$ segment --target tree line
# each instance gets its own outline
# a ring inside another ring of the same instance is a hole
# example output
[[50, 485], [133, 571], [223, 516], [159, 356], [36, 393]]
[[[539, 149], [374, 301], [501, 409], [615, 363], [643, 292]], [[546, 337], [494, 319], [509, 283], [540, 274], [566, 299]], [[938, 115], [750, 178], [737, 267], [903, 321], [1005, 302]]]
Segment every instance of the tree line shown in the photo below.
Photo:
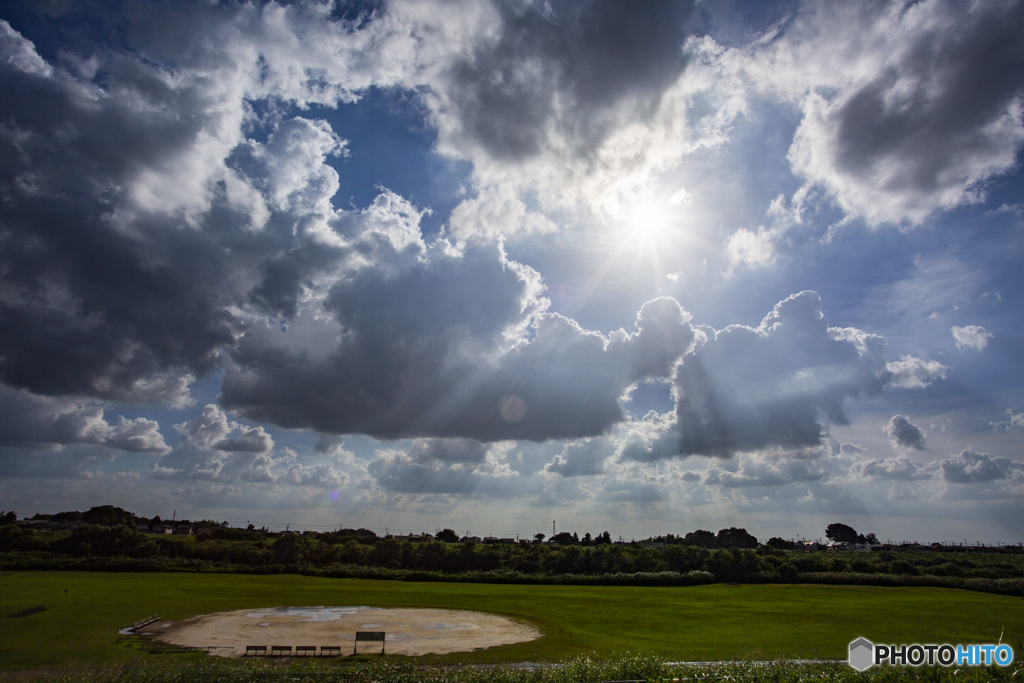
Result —
[[[512, 543], [479, 543], [441, 532], [434, 541], [416, 543], [378, 536], [368, 529], [340, 529], [326, 534], [276, 534], [255, 528], [239, 529], [208, 520], [195, 525], [206, 533], [185, 536], [144, 533], [129, 525], [83, 524], [72, 530], [46, 531], [15, 523], [0, 525], [0, 566], [4, 569], [90, 569], [134, 571], [221, 571], [267, 573], [308, 573], [332, 576], [537, 583], [600, 583], [652, 585], [685, 585], [718, 581], [743, 582], [841, 582], [887, 585], [947, 585], [1021, 594], [1024, 584], [1024, 555], [973, 555], [944, 553], [828, 552], [803, 549], [789, 550], [761, 544], [743, 529], [732, 527], [715, 533], [699, 530], [681, 536], [667, 535], [643, 543], [615, 544], [606, 534], [580, 539], [571, 534], [564, 544]], [[125, 519], [116, 509], [96, 512], [89, 519]]]

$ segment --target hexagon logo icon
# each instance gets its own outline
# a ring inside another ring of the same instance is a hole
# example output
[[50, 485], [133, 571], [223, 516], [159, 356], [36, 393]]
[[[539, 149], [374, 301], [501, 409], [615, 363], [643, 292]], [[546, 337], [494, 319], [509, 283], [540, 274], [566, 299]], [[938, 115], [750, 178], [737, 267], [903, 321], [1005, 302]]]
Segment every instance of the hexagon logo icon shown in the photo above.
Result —
[[859, 672], [863, 672], [873, 665], [873, 652], [874, 648], [873, 643], [862, 637], [861, 637], [849, 643], [849, 653], [848, 664], [853, 668]]

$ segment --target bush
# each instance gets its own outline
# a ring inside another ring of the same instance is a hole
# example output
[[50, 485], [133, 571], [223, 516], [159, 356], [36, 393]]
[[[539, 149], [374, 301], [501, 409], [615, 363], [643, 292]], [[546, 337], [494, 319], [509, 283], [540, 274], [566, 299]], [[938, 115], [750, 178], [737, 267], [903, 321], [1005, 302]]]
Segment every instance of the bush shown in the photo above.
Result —
[[901, 575], [918, 575], [919, 571], [915, 566], [903, 560], [895, 560], [889, 564], [889, 573]]

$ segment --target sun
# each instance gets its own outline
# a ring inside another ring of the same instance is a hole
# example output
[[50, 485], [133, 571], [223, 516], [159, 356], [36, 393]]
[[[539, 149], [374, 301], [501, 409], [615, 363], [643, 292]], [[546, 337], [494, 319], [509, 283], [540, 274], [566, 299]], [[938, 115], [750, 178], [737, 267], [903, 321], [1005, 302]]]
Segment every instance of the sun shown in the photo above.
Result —
[[624, 241], [637, 247], [646, 246], [651, 246], [662, 237], [668, 224], [669, 212], [665, 205], [652, 198], [648, 197], [632, 203], [624, 217]]

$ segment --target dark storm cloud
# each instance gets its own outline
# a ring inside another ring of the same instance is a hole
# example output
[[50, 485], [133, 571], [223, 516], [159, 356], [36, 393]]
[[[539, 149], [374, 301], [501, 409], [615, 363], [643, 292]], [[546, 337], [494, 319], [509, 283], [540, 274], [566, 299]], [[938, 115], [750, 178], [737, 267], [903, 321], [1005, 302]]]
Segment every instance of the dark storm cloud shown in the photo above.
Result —
[[842, 404], [848, 398], [878, 395], [890, 377], [885, 367], [884, 339], [853, 329], [829, 328], [821, 310], [820, 298], [815, 292], [805, 291], [780, 302], [758, 327], [732, 326], [714, 333], [692, 354], [687, 356], [677, 370], [675, 385], [678, 396], [675, 429], [680, 435], [680, 455], [709, 455], [727, 457], [737, 452], [771, 447], [798, 448], [818, 445], [823, 437], [818, 412], [837, 425], [848, 423]]
[[[442, 240], [430, 247], [420, 241], [419, 211], [386, 190], [364, 211], [336, 212], [329, 201], [338, 189], [338, 174], [324, 162], [346, 148], [327, 123], [302, 117], [270, 118], [264, 143], [241, 134], [247, 111], [240, 93], [227, 88], [232, 70], [216, 78], [163, 68], [125, 54], [104, 52], [105, 86], [45, 64], [29, 43], [5, 25], [0, 79], [11, 96], [0, 105], [4, 121], [0, 227], [3, 280], [0, 381], [50, 396], [72, 394], [124, 401], [186, 403], [188, 382], [229, 360], [221, 402], [246, 416], [288, 427], [313, 427], [325, 433], [539, 440], [600, 434], [625, 417], [618, 400], [629, 385], [649, 377], [665, 377], [694, 340], [687, 316], [672, 299], [645, 303], [632, 334], [620, 331], [605, 338], [545, 309], [539, 274], [506, 258], [499, 248], [473, 244], [459, 252]], [[246, 426], [234, 437], [191, 445], [201, 452], [264, 452], [270, 438]], [[588, 36], [613, 35], [612, 19], [596, 13]], [[595, 73], [576, 77], [583, 98], [606, 77]], [[165, 469], [212, 472], [217, 468], [164, 464]], [[263, 314], [290, 318], [267, 329]]]
[[[462, 254], [439, 242], [414, 260], [395, 252], [395, 262], [379, 261], [375, 267], [363, 268], [334, 286], [324, 305], [341, 325], [340, 343], [319, 361], [281, 347], [272, 335], [248, 333], [232, 354], [234, 363], [223, 383], [222, 404], [248, 417], [293, 428], [312, 428], [325, 433], [361, 433], [388, 438], [424, 436], [463, 437], [480, 440], [571, 438], [601, 434], [625, 417], [619, 399], [629, 385], [644, 378], [668, 376], [675, 361], [690, 348], [694, 336], [686, 314], [673, 299], [659, 299], [646, 303], [638, 314], [635, 333], [618, 331], [607, 337], [583, 329], [562, 315], [541, 313], [546, 303], [537, 297], [541, 284], [536, 272], [508, 260], [497, 247], [469, 244]], [[520, 337], [529, 324], [533, 339]]]
[[891, 418], [887, 426], [887, 432], [894, 448], [902, 448], [909, 449], [926, 450], [925, 439], [925, 435], [920, 428], [913, 424], [903, 415], [896, 415]]
[[[825, 64], [821, 77], [820, 90], [833, 85], [831, 101], [811, 99], [790, 155], [799, 171], [830, 186], [846, 209], [864, 216], [873, 224], [886, 221], [919, 223], [934, 210], [974, 200], [981, 180], [1009, 169], [1024, 139], [1020, 97], [1024, 92], [1024, 4], [1018, 1], [977, 3], [937, 0], [917, 3], [810, 4], [805, 16], [798, 19], [783, 40], [808, 64], [797, 68], [811, 71]], [[827, 64], [846, 52], [857, 59], [848, 59], [829, 74]]]
[[220, 350], [233, 344], [252, 319], [244, 314], [250, 303], [271, 314], [294, 314], [296, 300], [318, 271], [336, 267], [346, 250], [318, 234], [331, 209], [327, 200], [337, 189], [337, 174], [322, 162], [328, 155], [343, 153], [344, 145], [324, 122], [296, 117], [270, 123], [266, 143], [243, 139], [239, 127], [246, 115], [241, 93], [229, 87], [231, 72], [171, 70], [125, 54], [98, 49], [92, 69], [104, 68], [102, 87], [87, 74], [51, 67], [36, 54], [32, 45], [4, 23], [0, 41], [0, 86], [6, 94], [0, 105], [0, 266], [3, 276], [0, 382], [41, 394], [89, 396], [134, 403], [159, 402], [184, 405], [189, 382], [216, 367]]
[[500, 36], [494, 41], [484, 41], [467, 57], [450, 68], [450, 96], [462, 131], [496, 159], [520, 159], [538, 154], [545, 146], [553, 125], [560, 135], [568, 134], [578, 154], [584, 154], [608, 132], [601, 112], [622, 100], [632, 100], [637, 112], [652, 111], [660, 93], [680, 75], [686, 63], [682, 53], [684, 26], [693, 9], [693, 2], [658, 0], [654, 2], [549, 2], [541, 4], [509, 1], [497, 4], [501, 19]]
[[[174, 400], [183, 389], [180, 376], [210, 370], [217, 347], [232, 340], [231, 317], [223, 311], [226, 270], [222, 253], [210, 235], [151, 214], [134, 221], [117, 210], [121, 199], [141, 188], [133, 183], [144, 172], [166, 163], [199, 138], [212, 119], [202, 111], [203, 94], [198, 87], [173, 87], [164, 73], [130, 59], [113, 57], [107, 64], [112, 85], [106, 92], [61, 72], [20, 69], [12, 54], [32, 52], [28, 41], [8, 35], [2, 47], [9, 59], [0, 59], [1, 118], [0, 158], [0, 260], [5, 294], [0, 300], [0, 316], [5, 332], [0, 338], [0, 380], [38, 393], [87, 395], [130, 401]], [[140, 107], [151, 114], [139, 117]]]

